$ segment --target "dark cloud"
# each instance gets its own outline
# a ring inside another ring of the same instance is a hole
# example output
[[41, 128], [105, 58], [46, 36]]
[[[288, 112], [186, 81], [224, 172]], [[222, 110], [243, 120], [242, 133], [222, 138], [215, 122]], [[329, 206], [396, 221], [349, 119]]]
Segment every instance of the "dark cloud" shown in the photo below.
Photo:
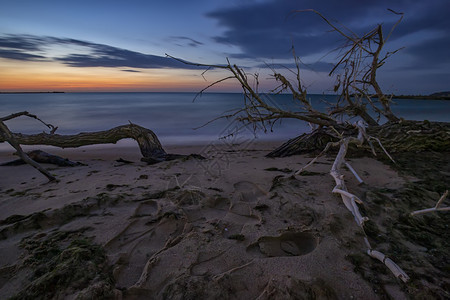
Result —
[[125, 69], [120, 71], [126, 72], [137, 73], [141, 73], [141, 71], [129, 69]]
[[[185, 64], [170, 58], [142, 53], [119, 48], [107, 45], [88, 42], [74, 39], [70, 39], [51, 37], [44, 37], [25, 35], [8, 35], [4, 36], [0, 36], [0, 57], [10, 59], [30, 61], [52, 60], [57, 61], [72, 67], [105, 67], [140, 68], [173, 68], [194, 69], [198, 67]], [[54, 45], [73, 46], [80, 46], [85, 47], [86, 53], [72, 53], [59, 57], [52, 57], [46, 49]]]
[[299, 55], [308, 55], [336, 47], [340, 37], [330, 33], [330, 29], [320, 17], [311, 12], [296, 12], [296, 10], [307, 9], [315, 9], [332, 19], [338, 16], [340, 22], [345, 23], [353, 22], [367, 15], [371, 8], [383, 1], [364, 1], [362, 5], [355, 1], [344, 0], [340, 1], [301, 1], [280, 0], [251, 4], [213, 12], [209, 13], [208, 16], [217, 20], [226, 30], [224, 34], [214, 38], [216, 42], [239, 46], [248, 57], [279, 58], [284, 58], [290, 55], [290, 49], [293, 43]]
[[179, 46], [183, 46], [187, 45], [193, 47], [197, 47], [205, 44], [203, 44], [203, 43], [188, 37], [180, 36], [173, 36], [169, 38], [171, 39], [170, 40], [174, 42]]
[[57, 60], [67, 65], [74, 67], [120, 67], [143, 68], [192, 68], [191, 66], [185, 65], [179, 62], [169, 58], [141, 53], [99, 44], [93, 44], [89, 47], [93, 50], [91, 54], [71, 54], [61, 58], [57, 58]]
[[41, 61], [46, 59], [46, 57], [39, 55], [32, 54], [13, 49], [10, 50], [6, 49], [1, 49], [0, 47], [0, 57], [10, 59], [16, 60], [31, 61]]
[[7, 35], [0, 37], [0, 49], [18, 50], [29, 51], [39, 51], [42, 47], [42, 46], [46, 44], [45, 40], [41, 38], [29, 35]]
[[413, 65], [410, 67], [428, 67], [438, 63], [442, 65], [450, 63], [450, 57], [449, 53], [450, 45], [450, 37], [447, 37], [442, 38], [438, 38], [427, 40], [420, 44], [409, 47], [405, 49], [407, 53], [411, 55], [416, 58]]
[[[283, 0], [271, 0], [273, 1], [254, 2], [210, 12], [207, 16], [216, 20], [225, 30], [222, 34], [213, 38], [216, 42], [239, 47], [242, 53], [233, 55], [238, 58], [253, 58], [267, 59], [288, 58], [291, 54], [290, 49], [294, 44], [297, 55], [303, 57], [307, 55], [328, 53], [342, 44], [343, 40], [336, 32], [331, 32], [330, 27], [317, 15], [311, 12], [298, 12], [298, 10], [311, 9], [317, 10], [330, 20], [351, 28], [353, 32], [360, 34], [381, 23], [387, 32], [400, 16], [390, 13], [387, 9], [405, 13], [402, 23], [395, 29], [392, 40], [403, 38], [408, 42], [418, 45], [405, 50], [415, 55], [426, 55], [437, 51], [442, 52], [447, 50], [437, 50], [429, 42], [408, 40], [408, 36], [422, 32], [442, 32], [442, 38], [436, 38], [435, 45], [441, 45], [441, 49], [448, 49], [449, 44], [446, 37], [450, 31], [450, 23], [448, 1], [442, 0], [417, 1], [409, 0], [390, 1], [386, 0], [370, 0], [366, 1], [352, 0], [343, 0], [339, 1], [329, 0], [320, 1], [310, 0], [299, 1]], [[440, 59], [429, 56], [429, 64], [439, 65]], [[446, 54], [438, 53], [440, 57]]]

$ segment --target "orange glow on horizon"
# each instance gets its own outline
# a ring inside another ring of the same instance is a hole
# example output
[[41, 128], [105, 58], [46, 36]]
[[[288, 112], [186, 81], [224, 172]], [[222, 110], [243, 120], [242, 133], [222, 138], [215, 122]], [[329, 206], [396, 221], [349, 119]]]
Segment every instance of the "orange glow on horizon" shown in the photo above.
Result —
[[[134, 72], [122, 71], [129, 68], [78, 68], [65, 66], [55, 62], [18, 62], [4, 59], [0, 59], [1, 68], [0, 77], [0, 92], [28, 92], [32, 91], [41, 92], [53, 91], [70, 92], [146, 92], [153, 92], [187, 91], [197, 92], [215, 80], [219, 79], [221, 75], [212, 73], [208, 77], [208, 83], [201, 76], [201, 70], [167, 69], [139, 69]], [[237, 91], [236, 84], [230, 81], [219, 86], [210, 91]]]

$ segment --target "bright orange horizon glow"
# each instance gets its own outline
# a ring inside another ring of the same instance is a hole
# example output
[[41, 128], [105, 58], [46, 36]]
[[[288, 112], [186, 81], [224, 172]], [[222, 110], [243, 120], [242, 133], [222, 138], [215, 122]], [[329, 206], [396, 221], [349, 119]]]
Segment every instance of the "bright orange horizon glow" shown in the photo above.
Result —
[[[219, 79], [221, 75], [211, 72], [207, 83], [201, 76], [201, 70], [170, 69], [139, 69], [134, 72], [122, 71], [130, 68], [104, 68], [98, 67], [84, 68], [68, 67], [55, 62], [18, 62], [4, 59], [0, 59], [1, 68], [0, 77], [0, 92], [46, 92], [50, 91], [71, 92], [186, 92], [197, 92], [215, 80]], [[238, 91], [236, 83], [230, 82], [222, 84], [210, 91]]]

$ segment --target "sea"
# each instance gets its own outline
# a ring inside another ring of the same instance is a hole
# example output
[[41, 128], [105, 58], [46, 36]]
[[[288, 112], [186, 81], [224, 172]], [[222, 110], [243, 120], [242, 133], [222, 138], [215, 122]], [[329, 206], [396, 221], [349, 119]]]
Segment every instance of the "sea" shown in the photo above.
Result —
[[[0, 94], [0, 118], [23, 110], [36, 115], [44, 121], [58, 127], [56, 134], [73, 134], [84, 132], [106, 130], [121, 125], [132, 123], [154, 130], [163, 145], [201, 144], [224, 140], [237, 143], [241, 140], [250, 138], [263, 141], [284, 141], [311, 130], [309, 125], [299, 120], [287, 119], [280, 120], [273, 128], [245, 126], [231, 118], [218, 118], [244, 106], [244, 95], [237, 93], [205, 93], [197, 97], [195, 93], [27, 93], [23, 94]], [[406, 119], [450, 122], [450, 101], [438, 100], [423, 100], [399, 99], [394, 101], [392, 108], [395, 114]], [[11, 131], [30, 134], [48, 132], [48, 127], [35, 120], [24, 116], [5, 122]], [[298, 103], [292, 100], [292, 95], [284, 94], [282, 95], [264, 95], [267, 102], [274, 106], [290, 110], [299, 109]], [[308, 97], [314, 108], [324, 111], [338, 99], [334, 95], [313, 95]], [[239, 135], [232, 134], [239, 129]], [[4, 142], [0, 147], [6, 147]]]

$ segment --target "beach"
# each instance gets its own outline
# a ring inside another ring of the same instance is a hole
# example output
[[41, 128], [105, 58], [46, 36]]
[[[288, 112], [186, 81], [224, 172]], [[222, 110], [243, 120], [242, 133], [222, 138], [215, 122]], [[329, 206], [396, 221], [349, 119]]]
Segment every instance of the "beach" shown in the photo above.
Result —
[[[191, 146], [165, 146], [167, 153], [200, 154], [206, 159], [187, 158], [150, 165], [140, 161], [139, 148], [130, 143], [72, 149], [42, 148], [46, 151], [82, 164], [74, 167], [60, 167], [44, 164], [58, 179], [57, 183], [48, 183], [45, 177], [28, 165], [0, 167], [0, 233], [0, 298], [43, 295], [57, 299], [89, 298], [142, 299], [297, 299], [332, 298], [375, 299], [387, 297], [398, 299], [411, 297], [411, 287], [402, 283], [381, 263], [367, 256], [362, 231], [338, 196], [331, 194], [335, 182], [328, 172], [334, 159], [332, 154], [321, 158], [304, 173], [294, 176], [294, 172], [309, 162], [313, 156], [301, 155], [282, 158], [266, 158], [266, 154], [280, 144], [276, 142], [249, 142], [238, 144], [217, 143]], [[371, 156], [347, 159], [366, 182], [360, 185], [348, 169], [344, 171], [348, 189], [364, 200], [363, 211], [371, 220], [377, 232], [370, 240], [376, 242], [376, 249], [383, 251], [424, 287], [426, 295], [443, 295], [449, 277], [442, 276], [438, 282], [416, 278], [418, 273], [441, 272], [432, 262], [416, 270], [417, 259], [426, 259], [429, 254], [420, 243], [389, 238], [389, 222], [400, 214], [388, 198], [400, 196], [394, 193], [419, 180], [414, 176], [401, 174]], [[1, 151], [0, 162], [13, 160], [12, 151]], [[438, 194], [430, 192], [422, 204], [431, 206]]]

